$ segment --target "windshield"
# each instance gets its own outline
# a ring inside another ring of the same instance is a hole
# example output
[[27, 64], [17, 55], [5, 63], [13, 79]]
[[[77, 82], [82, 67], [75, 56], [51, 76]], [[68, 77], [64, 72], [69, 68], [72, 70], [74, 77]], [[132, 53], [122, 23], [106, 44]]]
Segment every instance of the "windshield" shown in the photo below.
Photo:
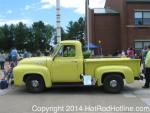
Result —
[[59, 44], [57, 44], [54, 48], [54, 50], [51, 56], [57, 55], [56, 54], [59, 48]]

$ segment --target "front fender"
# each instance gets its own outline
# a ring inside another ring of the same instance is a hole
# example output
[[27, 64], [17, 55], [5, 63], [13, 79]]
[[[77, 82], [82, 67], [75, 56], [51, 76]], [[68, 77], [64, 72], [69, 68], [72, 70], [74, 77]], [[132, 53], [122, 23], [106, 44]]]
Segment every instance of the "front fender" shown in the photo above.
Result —
[[98, 85], [99, 87], [102, 83], [102, 77], [104, 74], [113, 73], [119, 73], [123, 74], [127, 83], [131, 83], [134, 82], [134, 75], [132, 69], [126, 66], [102, 66], [104, 67], [100, 67], [95, 70], [95, 76], [98, 81]]
[[18, 65], [18, 66], [14, 68], [13, 73], [14, 77], [14, 81], [15, 85], [19, 85], [17, 86], [23, 85], [23, 79], [25, 75], [30, 74], [38, 74], [42, 76], [45, 82], [46, 87], [51, 87], [52, 85], [50, 74], [48, 68], [44, 66], [36, 65]]

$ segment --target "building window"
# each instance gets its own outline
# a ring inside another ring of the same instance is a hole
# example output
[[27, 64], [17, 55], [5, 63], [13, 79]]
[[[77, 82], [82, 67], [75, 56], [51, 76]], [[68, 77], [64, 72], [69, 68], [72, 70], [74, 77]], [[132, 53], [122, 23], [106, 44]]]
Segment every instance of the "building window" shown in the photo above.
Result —
[[142, 46], [142, 42], [140, 42], [136, 41], [135, 44], [135, 49], [140, 49], [144, 46]]
[[134, 16], [135, 20], [135, 24], [138, 25], [150, 25], [150, 11], [135, 11]]
[[150, 40], [137, 40], [135, 41], [134, 42], [134, 46], [136, 50], [141, 50], [141, 49], [146, 47], [150, 45]]

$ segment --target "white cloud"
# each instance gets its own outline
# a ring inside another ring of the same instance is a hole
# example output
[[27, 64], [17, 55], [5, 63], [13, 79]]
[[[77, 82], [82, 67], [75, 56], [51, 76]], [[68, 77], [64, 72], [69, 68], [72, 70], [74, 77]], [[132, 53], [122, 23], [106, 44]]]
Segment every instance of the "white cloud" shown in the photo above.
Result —
[[18, 24], [19, 22], [23, 22], [25, 24], [29, 25], [33, 22], [31, 20], [27, 19], [22, 19], [12, 20], [4, 19], [0, 19], [0, 26], [7, 24], [8, 25], [14, 24]]
[[30, 5], [26, 5], [25, 8], [25, 10], [30, 10], [32, 7]]
[[[60, 0], [61, 7], [66, 8], [70, 8], [74, 9], [75, 12], [80, 14], [84, 14], [85, 10], [85, 0]], [[42, 4], [41, 8], [44, 9], [46, 9], [51, 8], [56, 6], [56, 0], [41, 0], [41, 4]], [[90, 7], [93, 8], [100, 8], [104, 7], [105, 1], [106, 0], [89, 0], [90, 2]]]
[[[104, 8], [105, 2], [105, 0], [91, 0], [90, 5], [91, 8]], [[94, 1], [94, 2], [93, 3], [93, 1]]]
[[55, 4], [55, 0], [50, 0], [52, 1], [46, 0], [41, 0], [41, 5], [42, 3], [41, 9], [48, 9], [53, 7], [57, 4]]
[[26, 5], [24, 9], [27, 11], [29, 11], [39, 9], [40, 5], [40, 3], [36, 2], [38, 3], [29, 4], [31, 5]]
[[43, 4], [41, 7], [41, 9], [47, 9], [53, 6], [50, 4]]
[[5, 13], [9, 14], [12, 14], [12, 10], [9, 10]]
[[41, 0], [41, 4], [42, 4], [41, 8], [46, 9], [56, 6], [56, 0]]

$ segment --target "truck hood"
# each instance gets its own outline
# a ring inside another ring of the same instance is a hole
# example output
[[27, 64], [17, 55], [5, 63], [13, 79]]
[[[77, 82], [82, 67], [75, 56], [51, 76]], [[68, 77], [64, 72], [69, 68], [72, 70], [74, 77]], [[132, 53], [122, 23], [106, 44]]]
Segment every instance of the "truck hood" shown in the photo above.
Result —
[[52, 57], [33, 57], [29, 58], [26, 58], [20, 61], [18, 65], [27, 64], [37, 65], [41, 65], [46, 66], [47, 62], [47, 60], [52, 61]]

